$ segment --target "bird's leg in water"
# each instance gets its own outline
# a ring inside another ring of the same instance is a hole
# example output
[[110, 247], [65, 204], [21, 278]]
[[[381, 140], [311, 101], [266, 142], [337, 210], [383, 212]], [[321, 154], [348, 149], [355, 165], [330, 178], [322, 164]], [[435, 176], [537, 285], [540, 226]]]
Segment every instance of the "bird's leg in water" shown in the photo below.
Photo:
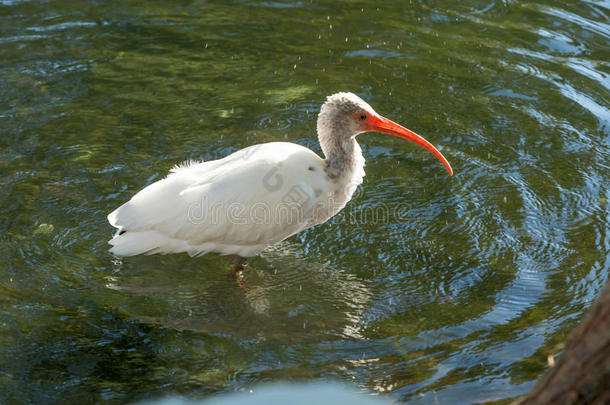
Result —
[[244, 266], [246, 262], [246, 258], [236, 255], [226, 255], [227, 260], [233, 267], [233, 272], [229, 274], [229, 278], [230, 277], [235, 279], [239, 288], [241, 289], [245, 288], [246, 284], [244, 280], [243, 269], [244, 271]]
[[244, 266], [246, 262], [246, 258], [236, 255], [230, 255], [226, 256], [228, 262], [234, 266], [233, 270], [236, 273], [242, 272], [244, 270]]

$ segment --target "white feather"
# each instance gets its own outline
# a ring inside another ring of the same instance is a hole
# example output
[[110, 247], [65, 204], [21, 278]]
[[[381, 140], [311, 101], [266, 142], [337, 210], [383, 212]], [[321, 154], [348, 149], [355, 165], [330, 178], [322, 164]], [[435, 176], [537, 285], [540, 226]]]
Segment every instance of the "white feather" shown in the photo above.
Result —
[[341, 208], [333, 206], [331, 184], [326, 176], [324, 160], [308, 149], [291, 143], [274, 142], [245, 148], [222, 159], [208, 162], [190, 162], [174, 167], [167, 177], [150, 185], [139, 192], [129, 201], [108, 215], [109, 222], [120, 231], [108, 242], [113, 246], [110, 251], [119, 256], [142, 254], [186, 252], [191, 255], [199, 255], [212, 251], [224, 254], [235, 254], [246, 257], [255, 255], [268, 246], [282, 240], [303, 229], [324, 221]]

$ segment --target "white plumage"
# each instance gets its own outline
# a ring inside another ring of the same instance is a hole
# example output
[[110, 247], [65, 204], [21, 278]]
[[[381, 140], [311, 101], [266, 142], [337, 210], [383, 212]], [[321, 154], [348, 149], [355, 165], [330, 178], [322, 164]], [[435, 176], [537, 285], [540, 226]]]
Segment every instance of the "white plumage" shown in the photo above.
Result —
[[328, 98], [321, 111], [318, 121], [318, 133], [326, 159], [321, 158], [309, 149], [293, 143], [275, 142], [251, 146], [218, 160], [206, 162], [191, 162], [174, 167], [167, 177], [144, 188], [123, 205], [108, 215], [108, 221], [119, 230], [109, 242], [113, 247], [109, 250], [117, 256], [129, 256], [143, 254], [185, 252], [192, 256], [212, 252], [246, 257], [255, 255], [267, 247], [311, 226], [324, 222], [343, 208], [364, 176], [364, 160], [354, 136], [361, 132], [377, 130], [408, 138], [441, 155], [433, 146], [413, 137], [417, 135], [380, 116], [365, 102], [351, 93], [339, 93]]
[[[118, 256], [141, 254], [186, 252], [193, 256], [212, 251], [224, 254], [234, 254], [247, 257], [257, 254], [266, 247], [314, 224], [313, 213], [315, 206], [330, 199], [330, 188], [325, 179], [324, 160], [308, 149], [292, 143], [275, 142], [248, 147], [217, 161], [194, 163], [175, 167], [166, 178], [150, 185], [139, 192], [129, 201], [108, 216], [109, 222], [120, 230], [110, 243], [114, 247], [110, 250]], [[295, 213], [294, 208], [301, 210]]]

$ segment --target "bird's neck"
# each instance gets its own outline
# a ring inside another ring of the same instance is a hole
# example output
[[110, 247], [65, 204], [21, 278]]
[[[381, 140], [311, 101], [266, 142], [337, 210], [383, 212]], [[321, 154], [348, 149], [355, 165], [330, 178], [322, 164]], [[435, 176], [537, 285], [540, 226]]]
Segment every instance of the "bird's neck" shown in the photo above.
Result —
[[362, 183], [364, 175], [364, 166], [365, 162], [360, 147], [354, 137], [342, 138], [330, 136], [328, 137], [320, 137], [321, 144], [325, 157], [327, 175], [335, 185], [335, 197], [339, 204], [345, 204], [351, 197], [357, 186]]
[[358, 144], [353, 137], [341, 140], [330, 138], [329, 142], [322, 146], [322, 148], [326, 158], [327, 170], [329, 177], [336, 179], [344, 177], [357, 169], [359, 165], [363, 166], [363, 159], [361, 150]]

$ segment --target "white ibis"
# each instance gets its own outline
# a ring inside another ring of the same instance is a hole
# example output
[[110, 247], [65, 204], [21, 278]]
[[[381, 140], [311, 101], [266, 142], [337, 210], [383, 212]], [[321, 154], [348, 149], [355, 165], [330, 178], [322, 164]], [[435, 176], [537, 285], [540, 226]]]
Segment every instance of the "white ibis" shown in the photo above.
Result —
[[301, 145], [283, 142], [274, 142], [250, 146], [221, 159], [207, 162], [188, 162], [174, 167], [167, 177], [144, 188], [108, 216], [109, 223], [119, 230], [109, 242], [113, 247], [109, 250], [117, 256], [128, 256], [144, 254], [185, 252], [192, 256], [213, 252], [244, 257], [254, 256], [267, 247], [311, 226], [323, 223], [340, 211], [351, 198], [355, 189], [362, 181], [364, 174], [364, 159], [355, 137], [360, 133], [374, 131], [390, 134], [413, 142], [424, 147], [439, 159], [451, 176], [453, 172], [448, 161], [433, 145], [417, 134], [377, 114], [370, 105], [352, 93], [337, 93], [327, 98], [320, 111], [317, 122], [318, 137], [325, 159]]

